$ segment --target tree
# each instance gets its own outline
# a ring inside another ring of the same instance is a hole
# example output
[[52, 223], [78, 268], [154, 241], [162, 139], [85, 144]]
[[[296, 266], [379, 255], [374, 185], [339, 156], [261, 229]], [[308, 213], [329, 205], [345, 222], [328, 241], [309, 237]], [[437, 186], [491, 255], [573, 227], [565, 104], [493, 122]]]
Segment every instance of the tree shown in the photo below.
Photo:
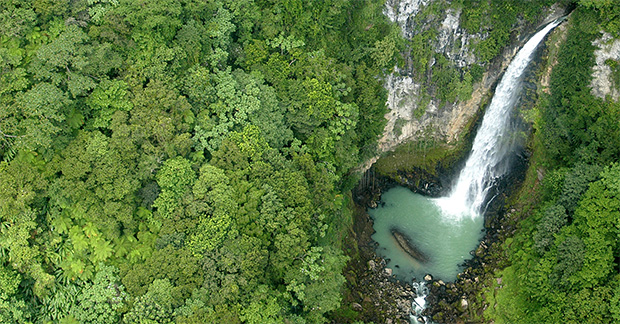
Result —
[[173, 323], [174, 316], [173, 299], [171, 293], [172, 286], [168, 279], [156, 279], [149, 287], [148, 292], [142, 296], [136, 298], [133, 306], [130, 311], [123, 316], [123, 323], [132, 324], [162, 324]]
[[[240, 132], [251, 124], [260, 128], [262, 133], [274, 147], [279, 148], [286, 144], [291, 139], [292, 133], [285, 122], [284, 115], [284, 109], [280, 106], [273, 89], [263, 83], [262, 75], [256, 73], [248, 74], [240, 70], [233, 71], [219, 71], [214, 75], [209, 75], [205, 70], [199, 70], [187, 82], [190, 98], [201, 107], [207, 107], [199, 114], [194, 139], [199, 150], [206, 149], [211, 153], [215, 152], [227, 136], [234, 131]], [[198, 88], [194, 89], [193, 85], [197, 83]]]
[[81, 28], [74, 24], [72, 24], [61, 29], [60, 34], [50, 42], [40, 47], [36, 53], [36, 57], [30, 65], [30, 70], [34, 75], [36, 80], [46, 81], [51, 83], [56, 86], [61, 86], [69, 92], [73, 98], [86, 95], [88, 91], [94, 88], [96, 84], [92, 77], [83, 74], [83, 70], [87, 67], [89, 63], [88, 58], [93, 47], [85, 44], [89, 42], [87, 34]]
[[113, 7], [119, 5], [119, 0], [90, 0], [89, 3], [88, 12], [92, 20], [96, 23], [102, 21], [107, 11]]
[[283, 319], [281, 316], [283, 309], [273, 291], [270, 291], [268, 287], [262, 284], [254, 293], [252, 298], [250, 304], [242, 309], [240, 319], [246, 323], [251, 324], [273, 324], [282, 323]]
[[[172, 244], [158, 249], [154, 249], [151, 254], [146, 256], [142, 262], [136, 261], [128, 263], [123, 262], [123, 271], [122, 282], [130, 296], [138, 297], [145, 294], [154, 280], [160, 279], [164, 279], [172, 285], [168, 290], [174, 300], [175, 307], [180, 305], [185, 299], [190, 297], [193, 291], [202, 285], [205, 277], [204, 272], [199, 261], [188, 248], [182, 247], [174, 247]], [[156, 242], [149, 242], [154, 246]]]
[[154, 201], [153, 206], [157, 208], [162, 217], [167, 218], [172, 217], [175, 210], [179, 204], [178, 200], [182, 197], [185, 192], [189, 190], [196, 177], [189, 161], [181, 157], [177, 157], [166, 161], [156, 176], [158, 184], [162, 191], [157, 199]]
[[22, 300], [15, 297], [18, 291], [18, 287], [22, 280], [21, 275], [13, 270], [0, 265], [0, 322], [9, 324], [26, 323], [30, 323], [31, 314], [27, 307], [26, 303]]
[[105, 80], [100, 83], [90, 95], [87, 101], [88, 106], [92, 109], [93, 121], [93, 127], [108, 127], [113, 113], [118, 110], [128, 111], [134, 106], [126, 99], [127, 93], [127, 85], [124, 81], [116, 80]]
[[552, 205], [545, 209], [543, 218], [539, 222], [533, 237], [535, 246], [538, 253], [542, 255], [554, 245], [555, 239], [555, 235], [559, 233], [563, 226], [567, 225], [567, 217], [565, 208], [561, 205]]
[[600, 7], [610, 6], [614, 3], [613, 2], [612, 0], [580, 0], [579, 3], [579, 4], [587, 7], [602, 8]]
[[196, 229], [191, 231], [191, 235], [188, 244], [189, 249], [196, 255], [200, 255], [206, 251], [212, 250], [218, 247], [226, 240], [235, 236], [236, 229], [234, 223], [238, 207], [234, 198], [235, 192], [229, 185], [229, 180], [222, 170], [208, 164], [205, 164], [200, 171], [200, 175], [193, 188], [195, 199], [200, 200], [204, 200], [208, 205], [211, 212], [201, 215]]
[[36, 13], [34, 11], [31, 5], [20, 3], [9, 1], [11, 2], [2, 2], [3, 9], [0, 15], [0, 33], [9, 37], [21, 38], [36, 25], [37, 21]]
[[299, 304], [304, 310], [306, 319], [311, 323], [323, 323], [327, 321], [323, 316], [325, 313], [335, 309], [340, 306], [340, 289], [346, 280], [340, 273], [348, 258], [343, 256], [341, 251], [331, 247], [312, 247], [305, 255], [298, 271], [289, 272], [286, 277], [287, 285], [287, 289], [291, 294], [291, 301], [294, 306]]
[[48, 182], [42, 176], [41, 172], [45, 165], [43, 161], [32, 153], [20, 152], [16, 158], [9, 163], [0, 161], [0, 220], [3, 225], [0, 229], [0, 250], [1, 260], [20, 272], [25, 274], [35, 281], [31, 288], [36, 296], [43, 297], [54, 282], [54, 276], [47, 273], [41, 264], [41, 253], [36, 245], [31, 244], [32, 238], [37, 236], [39, 229], [37, 222], [37, 216], [42, 203], [36, 195], [47, 186]]
[[23, 323], [27, 324], [34, 323], [30, 320], [34, 318], [33, 317], [29, 309], [27, 304], [24, 300], [20, 300], [15, 298], [8, 298], [4, 295], [0, 294], [0, 322], [10, 324], [19, 324]]
[[579, 237], [573, 236], [569, 236], [565, 240], [558, 244], [557, 253], [557, 263], [554, 268], [554, 272], [551, 277], [552, 285], [555, 286], [559, 286], [570, 289], [572, 285], [571, 284], [570, 277], [581, 269], [584, 263], [585, 247], [584, 243]]
[[582, 199], [575, 213], [575, 228], [585, 244], [584, 265], [577, 275], [581, 286], [589, 288], [606, 285], [615, 271], [614, 260], [615, 256], [620, 255], [619, 247], [616, 241], [620, 232], [620, 192], [617, 180], [620, 175], [620, 168], [616, 162], [603, 171], [601, 180], [591, 183], [588, 190]]
[[51, 146], [53, 137], [61, 132], [62, 123], [65, 119], [64, 113], [71, 102], [63, 91], [49, 83], [39, 83], [27, 91], [16, 96], [14, 102], [0, 112], [0, 126], [1, 136], [5, 137], [9, 137], [15, 141], [17, 149], [35, 150], [40, 148], [47, 149]]
[[73, 305], [72, 312], [73, 316], [81, 323], [118, 323], [120, 316], [120, 311], [124, 306], [124, 302], [127, 297], [123, 287], [117, 274], [118, 269], [100, 264], [100, 268], [95, 277], [92, 283], [88, 283], [83, 287], [81, 292], [77, 298], [77, 304]]
[[142, 5], [134, 2], [124, 0], [121, 5], [114, 9], [114, 11], [122, 14], [125, 20], [134, 26], [134, 32], [137, 34], [148, 35], [162, 40], [167, 42], [172, 40], [177, 31], [182, 25], [181, 15], [182, 13], [182, 4], [178, 2], [169, 0], [159, 0], [146, 3]]

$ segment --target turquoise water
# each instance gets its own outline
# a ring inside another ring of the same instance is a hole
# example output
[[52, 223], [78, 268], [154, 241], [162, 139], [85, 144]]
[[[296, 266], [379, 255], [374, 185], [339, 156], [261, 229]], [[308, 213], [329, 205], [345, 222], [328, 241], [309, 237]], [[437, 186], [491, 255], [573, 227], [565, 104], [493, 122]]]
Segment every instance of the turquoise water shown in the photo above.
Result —
[[[401, 279], [410, 281], [414, 277], [420, 280], [429, 272], [434, 278], [446, 281], [454, 281], [457, 275], [462, 269], [461, 264], [466, 260], [471, 258], [470, 252], [476, 248], [483, 235], [482, 231], [484, 224], [483, 217], [467, 215], [457, 218], [444, 216], [433, 199], [416, 194], [404, 187], [396, 187], [382, 194], [382, 205], [368, 211], [374, 221], [374, 228], [376, 232], [372, 237], [379, 245], [376, 253], [389, 260], [388, 267], [393, 269], [394, 274]], [[428, 262], [421, 262], [413, 258], [400, 248], [392, 233], [393, 228], [406, 235], [417, 249], [427, 256]]]

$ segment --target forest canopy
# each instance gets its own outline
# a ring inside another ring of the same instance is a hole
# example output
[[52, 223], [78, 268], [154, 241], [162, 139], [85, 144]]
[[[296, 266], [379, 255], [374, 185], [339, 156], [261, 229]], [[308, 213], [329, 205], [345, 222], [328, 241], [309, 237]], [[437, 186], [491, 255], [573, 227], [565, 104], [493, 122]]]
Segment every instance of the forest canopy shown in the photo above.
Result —
[[149, 1], [118, 0], [0, 1], [0, 222], [0, 323], [324, 323], [325, 314], [339, 307], [346, 258], [340, 246], [350, 220], [346, 191], [351, 185], [349, 170], [374, 152], [375, 141], [383, 128], [385, 95], [379, 77], [394, 65], [401, 46], [398, 29], [386, 20], [380, 3], [368, 1], [159, 0]]

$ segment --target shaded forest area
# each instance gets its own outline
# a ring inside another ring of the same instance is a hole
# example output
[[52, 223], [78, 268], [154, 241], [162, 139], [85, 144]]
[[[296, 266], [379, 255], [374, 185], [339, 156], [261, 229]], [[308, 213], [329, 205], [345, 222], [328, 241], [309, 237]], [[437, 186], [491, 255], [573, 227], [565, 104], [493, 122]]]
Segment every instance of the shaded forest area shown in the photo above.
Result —
[[0, 5], [0, 159], [0, 323], [324, 323], [325, 315], [339, 306], [344, 278], [341, 273], [347, 259], [340, 246], [351, 222], [347, 190], [356, 182], [348, 170], [374, 152], [374, 143], [383, 128], [386, 97], [379, 76], [393, 67], [402, 44], [398, 28], [391, 25], [382, 13], [382, 4], [374, 1], [165, 0], [143, 1], [117, 0], [1, 0]]

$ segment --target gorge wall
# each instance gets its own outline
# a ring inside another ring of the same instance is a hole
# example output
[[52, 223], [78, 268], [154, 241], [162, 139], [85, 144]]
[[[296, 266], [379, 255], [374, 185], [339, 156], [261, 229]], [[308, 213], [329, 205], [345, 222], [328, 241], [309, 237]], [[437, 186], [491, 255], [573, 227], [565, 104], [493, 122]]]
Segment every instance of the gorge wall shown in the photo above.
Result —
[[[520, 20], [512, 31], [511, 43], [502, 50], [500, 55], [489, 61], [482, 61], [475, 52], [475, 45], [489, 37], [489, 30], [481, 30], [476, 33], [470, 33], [460, 25], [462, 9], [448, 1], [442, 0], [387, 0], [384, 13], [401, 27], [403, 37], [411, 43], [403, 54], [404, 64], [396, 68], [385, 80], [385, 86], [389, 93], [386, 105], [389, 110], [385, 117], [387, 121], [383, 134], [378, 143], [377, 156], [365, 162], [362, 169], [367, 169], [378, 160], [379, 156], [405, 142], [431, 138], [439, 143], [454, 144], [463, 139], [468, 132], [468, 127], [489, 97], [499, 78], [527, 36], [541, 26], [565, 14], [565, 9], [555, 6], [546, 9], [539, 20], [533, 24]], [[447, 75], [451, 80], [442, 82]], [[446, 95], [445, 91], [453, 92]]]
[[601, 37], [594, 41], [593, 43], [598, 49], [594, 51], [596, 64], [593, 68], [593, 78], [591, 84], [591, 91], [594, 96], [604, 99], [608, 96], [613, 100], [617, 102], [620, 97], [620, 68], [619, 64], [620, 58], [620, 39], [614, 39], [612, 35], [606, 32], [601, 32]]

